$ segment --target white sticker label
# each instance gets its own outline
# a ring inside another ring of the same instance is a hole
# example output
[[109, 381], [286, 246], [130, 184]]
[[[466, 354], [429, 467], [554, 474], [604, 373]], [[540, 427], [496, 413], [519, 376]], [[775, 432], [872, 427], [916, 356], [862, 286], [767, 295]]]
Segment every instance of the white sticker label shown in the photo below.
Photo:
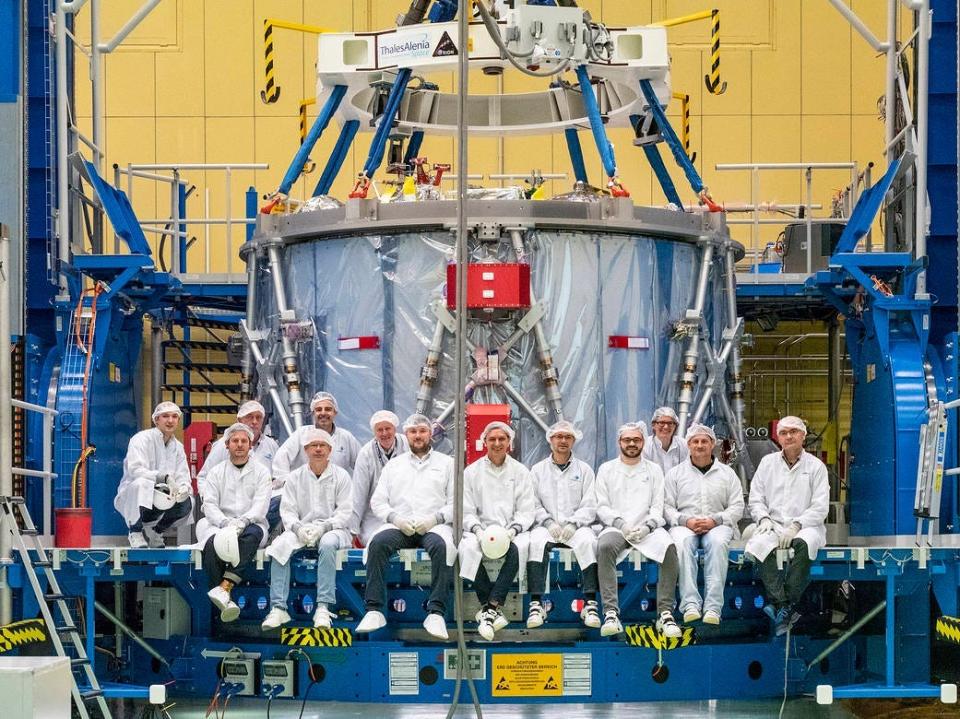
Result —
[[590, 696], [592, 692], [592, 659], [590, 653], [582, 653], [572, 654], [564, 653], [562, 657], [563, 661], [563, 685], [562, 692], [564, 696]]
[[389, 695], [419, 695], [419, 684], [418, 675], [419, 669], [418, 654], [414, 652], [390, 652], [389, 657]]
[[483, 272], [482, 275], [482, 280], [485, 281], [493, 281], [495, 277], [495, 276], [493, 272]]
[[360, 338], [345, 338], [338, 341], [338, 345], [340, 350], [354, 350], [359, 349], [360, 345]]
[[645, 337], [628, 337], [627, 342], [628, 348], [635, 349], [649, 349], [649, 339]]
[[492, 299], [494, 296], [494, 290], [483, 290], [482, 294], [483, 298], [488, 299]]

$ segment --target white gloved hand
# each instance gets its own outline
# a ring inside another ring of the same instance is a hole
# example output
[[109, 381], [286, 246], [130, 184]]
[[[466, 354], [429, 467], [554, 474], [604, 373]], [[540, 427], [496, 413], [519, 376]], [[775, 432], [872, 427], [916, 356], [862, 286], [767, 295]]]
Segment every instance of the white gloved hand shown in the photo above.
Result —
[[405, 536], [413, 536], [416, 532], [416, 523], [409, 519], [399, 517], [395, 517], [393, 523]]
[[507, 534], [510, 540], [512, 541], [516, 538], [517, 534], [517, 530], [513, 527], [511, 527], [507, 529]]
[[482, 548], [485, 540], [485, 530], [481, 527], [477, 527], [474, 531], [475, 535]]
[[783, 530], [779, 539], [779, 549], [789, 549], [793, 540], [796, 536], [800, 529], [800, 525], [794, 522]]
[[758, 525], [756, 532], [757, 535], [769, 534], [774, 532], [775, 528], [773, 521], [768, 517], [764, 517], [766, 518], [761, 519]]
[[246, 520], [241, 518], [233, 518], [228, 521], [228, 525], [234, 528], [239, 536], [243, 532], [247, 525]]
[[568, 523], [563, 527], [559, 536], [559, 540], [565, 543], [569, 541], [574, 535], [577, 530], [576, 525], [572, 523]]
[[545, 526], [551, 537], [555, 542], [559, 542], [562, 531], [562, 526], [554, 520], [548, 519], [549, 524], [545, 525]]
[[315, 535], [315, 541], [317, 541], [325, 534], [332, 530], [332, 524], [329, 520], [322, 521], [318, 520], [313, 522], [311, 526], [313, 527]]
[[418, 535], [423, 535], [435, 527], [439, 523], [435, 515], [429, 515], [425, 517], [419, 518], [416, 522], [416, 531]]
[[192, 494], [191, 487], [185, 484], [179, 486], [173, 496], [175, 502], [179, 503], [189, 498]]
[[302, 524], [296, 529], [295, 533], [299, 541], [306, 546], [309, 546], [315, 542], [314, 534], [312, 526], [309, 524]]
[[276, 490], [281, 489], [285, 483], [285, 477], [280, 477], [271, 479], [271, 489]]
[[626, 535], [626, 539], [632, 544], [639, 543], [649, 535], [651, 531], [650, 527], [644, 524], [633, 529]]

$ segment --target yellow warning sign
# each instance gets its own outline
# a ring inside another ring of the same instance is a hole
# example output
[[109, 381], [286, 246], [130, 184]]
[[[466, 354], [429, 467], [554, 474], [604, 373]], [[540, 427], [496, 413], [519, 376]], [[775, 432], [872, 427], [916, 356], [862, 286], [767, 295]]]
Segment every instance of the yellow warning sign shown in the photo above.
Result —
[[563, 672], [562, 654], [556, 654], [493, 654], [492, 659], [492, 696], [499, 697], [562, 696]]

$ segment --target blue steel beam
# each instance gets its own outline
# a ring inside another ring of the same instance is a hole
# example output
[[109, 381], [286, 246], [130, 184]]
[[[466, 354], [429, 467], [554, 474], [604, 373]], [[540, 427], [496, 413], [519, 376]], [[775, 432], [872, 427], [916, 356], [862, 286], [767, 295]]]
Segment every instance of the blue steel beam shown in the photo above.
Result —
[[364, 175], [368, 178], [372, 177], [381, 164], [383, 159], [387, 140], [412, 72], [410, 68], [404, 68], [399, 71], [389, 94], [385, 108], [372, 141], [368, 157], [363, 169]]
[[683, 144], [672, 127], [663, 110], [649, 80], [640, 80], [641, 91], [656, 121], [660, 134], [671, 150], [675, 160], [684, 172], [693, 191], [699, 195], [704, 189], [704, 185], [696, 169], [684, 150]]
[[359, 128], [359, 120], [349, 120], [343, 126], [334, 148], [312, 194], [313, 197], [328, 194], [345, 161], [346, 156]]
[[299, 177], [307, 160], [315, 145], [326, 128], [343, 99], [347, 88], [342, 85], [336, 85], [324, 105], [303, 142], [299, 148], [290, 165], [278, 189], [279, 194], [288, 195], [293, 185]]
[[576, 70], [585, 108], [597, 148], [606, 173], [610, 179], [617, 176], [617, 169], [613, 146], [607, 136], [594, 90], [590, 80], [587, 65], [579, 65]]
[[588, 180], [582, 149], [577, 130], [573, 128], [567, 128], [565, 131], [565, 136], [568, 149], [574, 174], [577, 181], [586, 183]]

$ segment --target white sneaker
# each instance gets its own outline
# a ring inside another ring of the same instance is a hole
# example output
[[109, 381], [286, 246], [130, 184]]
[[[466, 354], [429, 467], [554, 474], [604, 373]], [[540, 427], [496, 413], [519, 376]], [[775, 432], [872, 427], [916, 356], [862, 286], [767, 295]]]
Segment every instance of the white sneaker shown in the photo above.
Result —
[[[492, 620], [492, 624], [494, 631], [499, 631], [509, 625], [509, 620], [505, 615], [501, 607], [499, 607], [494, 610], [495, 614], [495, 618]], [[478, 623], [481, 622], [485, 610], [481, 608], [475, 615], [475, 618]]]
[[330, 629], [332, 626], [332, 622], [333, 616], [328, 609], [327, 605], [323, 603], [319, 603], [317, 606], [313, 615], [313, 624], [314, 628], [319, 628]]
[[527, 628], [530, 629], [541, 627], [545, 621], [545, 612], [543, 606], [540, 601], [535, 600], [530, 602], [526, 624]]
[[494, 623], [496, 619], [496, 610], [492, 609], [486, 609], [481, 612], [478, 627], [478, 633], [486, 640], [491, 642], [494, 638], [496, 629]]
[[595, 629], [601, 627], [601, 620], [599, 614], [598, 603], [594, 600], [588, 600], [585, 605], [580, 614], [581, 619], [586, 627]]
[[719, 625], [721, 621], [721, 617], [720, 613], [714, 610], [710, 609], [705, 611], [703, 618], [703, 623], [711, 625]]
[[427, 615], [422, 625], [430, 635], [439, 639], [448, 640], [449, 637], [444, 616], [436, 612], [432, 612]]
[[261, 629], [265, 631], [275, 629], [291, 621], [291, 618], [287, 611], [279, 607], [273, 607], [269, 612], [261, 624]]
[[237, 604], [231, 600], [229, 600], [226, 606], [221, 611], [221, 621], [225, 623], [234, 621], [239, 617], [241, 610]]
[[668, 638], [678, 638], [682, 637], [682, 631], [675, 621], [670, 611], [663, 611], [660, 615], [656, 623], [656, 628], [659, 633]]
[[128, 535], [128, 540], [131, 548], [135, 549], [139, 549], [148, 547], [148, 543], [142, 531], [130, 531]]
[[622, 633], [623, 629], [618, 613], [614, 610], [606, 610], [604, 620], [600, 632], [601, 636], [613, 636]]
[[360, 633], [367, 633], [375, 631], [385, 626], [387, 622], [383, 614], [379, 611], [375, 610], [371, 610], [366, 613], [354, 631]]
[[163, 535], [159, 534], [149, 527], [145, 527], [143, 533], [147, 540], [149, 548], [165, 548], [165, 541]]
[[239, 606], [231, 600], [230, 593], [222, 587], [218, 585], [208, 592], [208, 596], [213, 604], [220, 610], [222, 622], [230, 622], [236, 620], [239, 616], [241, 611]]
[[701, 611], [695, 606], [689, 606], [683, 610], [683, 621], [685, 624], [701, 620]]

